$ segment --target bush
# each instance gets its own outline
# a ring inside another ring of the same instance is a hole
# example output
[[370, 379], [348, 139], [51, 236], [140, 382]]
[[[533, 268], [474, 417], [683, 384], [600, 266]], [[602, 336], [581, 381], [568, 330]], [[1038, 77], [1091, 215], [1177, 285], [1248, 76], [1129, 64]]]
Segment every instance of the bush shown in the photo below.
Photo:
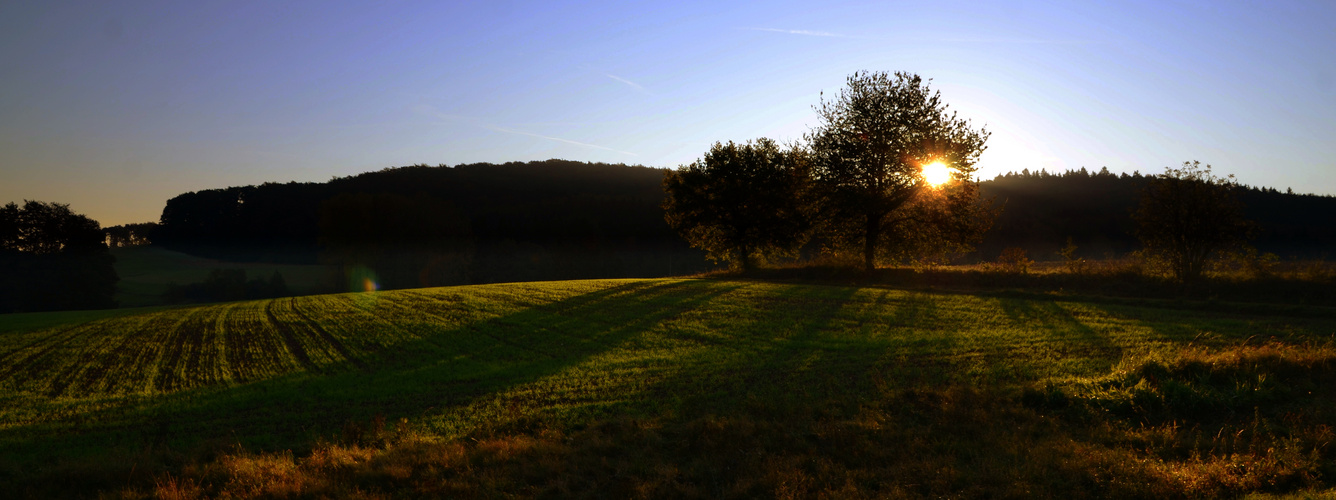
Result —
[[1078, 248], [1074, 243], [1072, 237], [1067, 237], [1067, 244], [1059, 252], [1064, 259], [1067, 271], [1072, 274], [1084, 274], [1089, 271], [1089, 266], [1087, 262], [1084, 258], [1080, 258], [1075, 255]]
[[1034, 261], [1027, 257], [1026, 252], [1023, 248], [1017, 247], [1010, 247], [1003, 250], [998, 258], [997, 263], [1002, 271], [1010, 273], [1023, 274], [1027, 274]]

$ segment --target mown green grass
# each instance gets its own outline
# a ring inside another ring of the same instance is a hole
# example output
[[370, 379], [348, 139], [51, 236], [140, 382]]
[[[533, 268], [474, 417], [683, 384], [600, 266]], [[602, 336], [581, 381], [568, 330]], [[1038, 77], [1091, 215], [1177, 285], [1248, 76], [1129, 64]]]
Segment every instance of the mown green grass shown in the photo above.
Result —
[[[1010, 297], [747, 281], [659, 279], [522, 283], [300, 297], [111, 315], [73, 324], [29, 315], [0, 317], [0, 480], [39, 495], [112, 491], [129, 496], [188, 492], [250, 496], [377, 494], [391, 495], [740, 496], [1187, 496], [1329, 488], [1333, 388], [1333, 317], [1238, 314], [1033, 297]], [[293, 471], [294, 476], [247, 476], [254, 468]]]

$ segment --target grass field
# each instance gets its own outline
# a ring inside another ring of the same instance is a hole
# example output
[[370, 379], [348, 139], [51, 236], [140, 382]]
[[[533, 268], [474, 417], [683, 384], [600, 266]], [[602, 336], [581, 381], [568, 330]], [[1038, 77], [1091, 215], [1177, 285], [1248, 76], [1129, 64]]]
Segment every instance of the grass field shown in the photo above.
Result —
[[1334, 485], [1333, 426], [1336, 422], [1336, 311], [1309, 307], [1301, 318], [1257, 305], [1242, 313], [1180, 308], [1169, 302], [1118, 303], [1040, 295], [971, 294], [714, 279], [656, 279], [525, 283], [314, 296], [169, 309], [0, 316], [0, 481], [27, 495], [314, 497], [518, 496], [605, 497], [1188, 497], [1321, 492]]
[[151, 246], [136, 246], [111, 249], [116, 259], [115, 268], [120, 280], [115, 298], [122, 307], [139, 307], [165, 304], [162, 297], [169, 284], [184, 285], [204, 281], [212, 269], [244, 269], [249, 278], [268, 278], [275, 272], [281, 273], [292, 292], [298, 295], [307, 294], [330, 289], [335, 273], [331, 266], [315, 265], [228, 262], [199, 257]]

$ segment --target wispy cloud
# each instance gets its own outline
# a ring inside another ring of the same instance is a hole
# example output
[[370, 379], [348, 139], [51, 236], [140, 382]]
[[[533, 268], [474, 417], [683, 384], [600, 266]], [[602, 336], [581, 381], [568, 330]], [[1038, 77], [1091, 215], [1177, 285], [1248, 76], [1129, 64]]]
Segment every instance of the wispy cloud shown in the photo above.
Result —
[[755, 31], [771, 32], [796, 35], [823, 37], [844, 38], [855, 38], [846, 35], [828, 32], [807, 30], [792, 30], [788, 29], [760, 28], [747, 27], [740, 29]]
[[442, 113], [432, 106], [424, 103], [413, 107], [413, 111], [417, 113], [435, 117], [450, 122], [465, 122], [481, 128], [497, 132], [534, 137], [584, 147], [608, 151], [633, 156], [639, 156], [635, 153], [629, 152], [603, 146], [550, 136], [488, 124], [477, 118], [472, 116]]
[[654, 95], [642, 86], [634, 82], [618, 76], [611, 74], [605, 73], [605, 76], [617, 81], [625, 84], [647, 95], [653, 96]]
[[511, 134], [528, 136], [580, 146], [634, 156], [639, 156], [634, 153], [597, 145], [556, 137], [549, 136], [518, 130], [488, 125], [484, 125], [483, 127], [490, 130]]
[[1097, 43], [1092, 41], [1084, 40], [1041, 39], [1009, 38], [945, 38], [935, 40], [936, 42], [951, 43], [976, 43], [999, 44], [1066, 44], [1075, 45]]
[[[985, 37], [954, 37], [952, 38], [922, 39], [926, 41], [931, 41], [941, 43], [981, 43], [1004, 44], [1066, 44], [1075, 45], [1097, 43], [1093, 41], [1082, 40], [1044, 39], [1010, 38], [1000, 37], [993, 38]], [[745, 27], [739, 29], [754, 31], [759, 31], [806, 36], [870, 40], [880, 40], [884, 38], [845, 35], [838, 33], [809, 30], [799, 30], [767, 28]]]

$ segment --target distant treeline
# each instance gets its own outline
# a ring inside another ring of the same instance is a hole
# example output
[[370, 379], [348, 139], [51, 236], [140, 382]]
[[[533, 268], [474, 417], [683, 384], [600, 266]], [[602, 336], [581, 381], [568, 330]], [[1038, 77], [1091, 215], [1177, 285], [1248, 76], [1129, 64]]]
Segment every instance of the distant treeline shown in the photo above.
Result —
[[663, 220], [663, 170], [644, 167], [550, 160], [540, 162], [391, 168], [318, 183], [265, 184], [185, 193], [169, 200], [152, 237], [155, 245], [206, 257], [231, 260], [305, 263], [324, 262], [344, 266], [357, 288], [369, 276], [379, 288], [392, 288], [469, 283], [594, 277], [634, 277], [682, 274], [709, 269], [700, 252], [689, 248]]
[[[1006, 247], [1022, 247], [1037, 259], [1057, 258], [1057, 251], [1066, 245], [1069, 237], [1078, 248], [1077, 255], [1093, 258], [1123, 254], [1141, 248], [1134, 234], [1131, 214], [1151, 176], [1138, 173], [1112, 174], [1105, 168], [1093, 173], [1083, 169], [1061, 173], [1035, 172], [1008, 173], [980, 183], [984, 198], [992, 197], [1005, 207], [979, 249], [979, 257], [993, 259]], [[1275, 253], [1281, 257], [1320, 258], [1336, 256], [1336, 197], [1282, 192], [1275, 189], [1241, 186], [1236, 193], [1245, 208], [1245, 215], [1258, 224], [1259, 230], [1251, 244], [1261, 251]]]
[[151, 222], [146, 223], [126, 224], [102, 228], [107, 246], [111, 248], [118, 248], [145, 245], [151, 244], [153, 232], [159, 224]]
[[[153, 244], [197, 255], [228, 260], [339, 264], [345, 268], [352, 287], [360, 289], [368, 276], [381, 288], [526, 280], [677, 275], [709, 269], [702, 252], [691, 249], [664, 221], [663, 169], [548, 159], [540, 162], [391, 168], [319, 183], [266, 184], [186, 193], [169, 200], [153, 236]], [[973, 257], [992, 261], [1006, 247], [1023, 247], [1036, 259], [1054, 258], [1070, 237], [1081, 256], [1097, 258], [1136, 250], [1140, 245], [1132, 233], [1131, 212], [1151, 176], [1079, 170], [1057, 174], [1023, 171], [980, 182], [983, 196], [1003, 205], [1003, 211]], [[1260, 224], [1254, 247], [1286, 257], [1326, 257], [1336, 246], [1336, 197], [1292, 194], [1271, 189], [1244, 187], [1239, 192], [1248, 216]]]

